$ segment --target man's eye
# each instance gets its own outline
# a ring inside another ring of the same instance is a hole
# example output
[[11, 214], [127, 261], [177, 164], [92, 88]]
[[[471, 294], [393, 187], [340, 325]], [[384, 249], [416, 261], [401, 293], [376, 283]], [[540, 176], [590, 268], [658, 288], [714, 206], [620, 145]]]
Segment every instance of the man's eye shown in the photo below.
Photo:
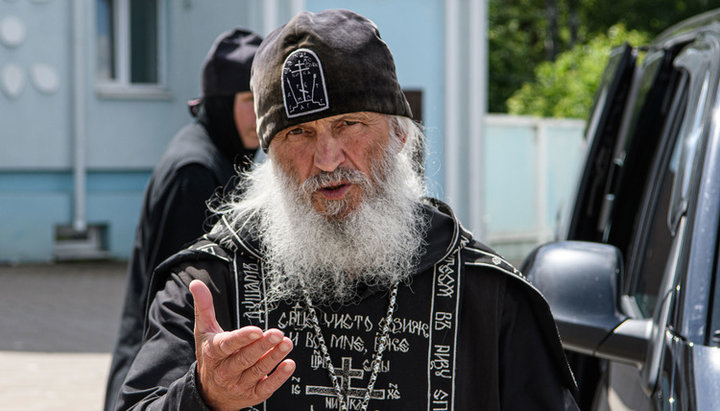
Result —
[[303, 134], [304, 130], [301, 128], [295, 128], [290, 130], [286, 133], [289, 135], [299, 135]]
[[355, 128], [353, 127], [361, 123], [359, 121], [349, 120], [342, 120], [337, 123], [336, 123], [335, 127], [338, 132], [342, 132], [349, 131]]

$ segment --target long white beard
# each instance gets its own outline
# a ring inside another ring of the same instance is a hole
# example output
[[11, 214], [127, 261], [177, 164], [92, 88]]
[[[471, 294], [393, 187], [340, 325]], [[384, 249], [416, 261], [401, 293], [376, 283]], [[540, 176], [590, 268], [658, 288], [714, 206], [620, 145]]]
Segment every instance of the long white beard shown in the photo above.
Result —
[[[407, 153], [391, 154], [392, 150], [388, 148], [383, 159], [373, 166], [371, 177], [359, 185], [363, 188], [363, 199], [358, 208], [345, 217], [340, 219], [321, 215], [311, 206], [308, 195], [303, 191], [310, 183], [299, 186], [274, 163], [271, 158], [252, 172], [243, 200], [235, 205], [235, 214], [259, 214], [259, 225], [255, 227], [266, 261], [266, 298], [269, 303], [302, 299], [304, 290], [314, 301], [327, 303], [352, 301], [356, 296], [358, 283], [389, 289], [394, 283], [408, 280], [422, 253], [424, 236], [428, 223], [421, 212], [420, 200], [425, 188]], [[339, 212], [344, 205], [338, 201], [333, 212]], [[365, 177], [356, 170], [349, 178]]]

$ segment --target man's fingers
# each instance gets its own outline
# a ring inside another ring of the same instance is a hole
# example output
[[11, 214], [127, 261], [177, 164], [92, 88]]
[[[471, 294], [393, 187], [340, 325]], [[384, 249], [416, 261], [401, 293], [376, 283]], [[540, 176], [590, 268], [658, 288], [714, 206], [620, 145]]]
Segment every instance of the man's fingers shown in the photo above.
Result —
[[224, 357], [228, 357], [234, 354], [241, 349], [250, 349], [247, 346], [260, 339], [263, 337], [263, 332], [259, 327], [253, 326], [246, 326], [239, 329], [219, 334], [214, 337], [211, 345]]
[[223, 390], [235, 393], [240, 398], [255, 398], [252, 403], [264, 401], [279, 387], [287, 380], [294, 370], [295, 366], [293, 361], [287, 360], [281, 364], [282, 359], [293, 349], [293, 341], [284, 336], [280, 330], [274, 329], [269, 330], [264, 333], [258, 327], [248, 326], [229, 332], [214, 334], [208, 338], [203, 346], [208, 359], [207, 364], [211, 364], [208, 369], [201, 368], [201, 364], [206, 362], [198, 360], [198, 368], [201, 380], [201, 387], [219, 387]]
[[201, 280], [194, 280], [190, 283], [189, 287], [194, 299], [195, 323], [195, 327], [196, 333], [206, 333], [210, 332], [214, 333], [218, 333], [223, 331], [216, 320], [212, 295], [208, 287]]
[[282, 362], [273, 373], [263, 380], [258, 383], [256, 387], [256, 392], [259, 397], [266, 399], [270, 397], [276, 390], [282, 386], [293, 373], [296, 367], [295, 363], [292, 359], [287, 359]]
[[275, 346], [260, 359], [256, 363], [256, 364], [247, 371], [243, 377], [249, 378], [252, 382], [253, 379], [260, 380], [270, 373], [288, 354], [292, 350], [293, 346], [292, 340], [288, 338], [284, 338], [280, 343]]
[[[193, 280], [189, 286], [194, 302], [196, 350], [198, 361], [198, 370], [201, 380], [201, 385], [207, 389], [214, 386], [221, 387], [229, 383], [246, 387], [246, 395], [263, 397], [259, 401], [266, 399], [290, 377], [296, 368], [293, 360], [281, 361], [292, 349], [292, 341], [284, 336], [280, 330], [272, 329], [264, 332], [258, 327], [248, 326], [228, 332], [223, 331], [216, 319], [212, 295], [209, 289], [202, 281]], [[210, 390], [204, 394], [212, 396]], [[277, 368], [269, 375], [273, 368]]]
[[[275, 329], [266, 330], [264, 333], [258, 328], [260, 339], [254, 333], [251, 338], [256, 338], [257, 340], [248, 345], [242, 343], [247, 341], [247, 338], [243, 339], [237, 338], [229, 339], [222, 345], [223, 352], [227, 355], [233, 354], [226, 362], [226, 366], [241, 372], [255, 365], [268, 352], [286, 339], [290, 342], [290, 347], [292, 347], [292, 343], [289, 339], [285, 338], [283, 333], [279, 330]], [[243, 329], [233, 331], [234, 334]], [[265, 373], [269, 372], [272, 368], [269, 368]], [[281, 356], [278, 361], [283, 358]]]

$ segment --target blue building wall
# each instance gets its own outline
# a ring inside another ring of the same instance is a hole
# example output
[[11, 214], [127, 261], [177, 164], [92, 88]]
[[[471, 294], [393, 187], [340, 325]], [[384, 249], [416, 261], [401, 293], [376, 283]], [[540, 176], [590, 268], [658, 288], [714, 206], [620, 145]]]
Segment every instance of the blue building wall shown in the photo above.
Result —
[[[138, 93], [121, 94], [103, 93], [101, 89], [91, 82], [86, 91], [88, 127], [88, 167], [95, 169], [112, 169], [119, 170], [134, 169], [147, 170], [151, 169], [176, 131], [191, 120], [186, 105], [187, 101], [200, 95], [202, 63], [213, 41], [220, 33], [239, 26], [261, 33], [262, 28], [260, 0], [250, 1], [216, 0], [209, 2], [166, 0], [164, 10], [165, 21], [166, 95], [155, 96]], [[87, 73], [94, 74], [94, 31], [84, 39], [88, 53], [86, 69]], [[85, 14], [87, 27], [93, 28], [94, 14], [90, 12]]]
[[[17, 171], [0, 173], [0, 262], [51, 261], [54, 254], [55, 232], [57, 225], [68, 225], [72, 220], [72, 199], [73, 175], [68, 171]], [[120, 171], [118, 172], [89, 172], [87, 183], [87, 220], [90, 225], [107, 225], [107, 246], [111, 256], [120, 259], [129, 258], [136, 223], [139, 213], [143, 190], [149, 176], [147, 171]]]
[[[0, 75], [8, 66], [19, 67], [24, 78], [22, 90], [12, 95], [5, 90], [0, 93], [0, 231], [0, 262], [47, 261], [52, 260], [56, 227], [72, 224], [74, 209], [73, 195], [74, 117], [73, 40], [73, 3], [66, 1], [2, 1], [0, 5], [0, 29], [20, 27], [24, 34], [18, 45], [0, 41]], [[240, 25], [260, 33], [262, 29], [262, 1], [217, 0], [208, 2], [166, 0], [162, 2], [164, 21], [165, 86], [161, 93], [152, 94], [135, 92], [108, 93], [95, 83], [95, 0], [86, 0], [82, 11], [85, 34], [82, 38], [85, 81], [82, 107], [85, 127], [86, 197], [85, 203], [87, 224], [107, 226], [107, 245], [111, 257], [123, 259], [129, 256], [144, 188], [153, 166], [176, 131], [191, 120], [185, 102], [199, 95], [201, 66], [208, 49], [218, 33]], [[57, 88], [51, 91], [43, 90], [33, 82], [32, 68], [39, 63], [51, 68], [57, 78]]]
[[[10, 67], [18, 68], [22, 77], [21, 86], [15, 97], [10, 98], [6, 90], [0, 93], [0, 141], [2, 145], [0, 151], [0, 165], [1, 169], [16, 168], [25, 169], [32, 168], [57, 169], [69, 166], [71, 156], [69, 103], [71, 98], [71, 90], [69, 81], [71, 56], [69, 26], [70, 10], [64, 1], [37, 3], [28, 1], [4, 2], [0, 3], [0, 20], [5, 28], [18, 27], [11, 22], [20, 23], [21, 32], [16, 43], [3, 41], [0, 45], [0, 73], [4, 75]], [[40, 65], [53, 70], [58, 86], [44, 91], [36, 85], [32, 75], [32, 68]], [[4, 79], [3, 84], [8, 84], [9, 80]]]

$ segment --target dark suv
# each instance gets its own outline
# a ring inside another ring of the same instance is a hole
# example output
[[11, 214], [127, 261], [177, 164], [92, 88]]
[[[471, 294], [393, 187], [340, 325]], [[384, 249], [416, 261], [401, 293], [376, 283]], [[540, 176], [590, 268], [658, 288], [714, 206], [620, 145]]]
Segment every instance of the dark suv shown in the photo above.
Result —
[[669, 28], [647, 47], [635, 48], [626, 45], [613, 50], [587, 125], [588, 152], [562, 241], [542, 245], [527, 258], [522, 269], [549, 302], [581, 389], [581, 407], [596, 410], [720, 410], [720, 155], [720, 10], [701, 15]]

